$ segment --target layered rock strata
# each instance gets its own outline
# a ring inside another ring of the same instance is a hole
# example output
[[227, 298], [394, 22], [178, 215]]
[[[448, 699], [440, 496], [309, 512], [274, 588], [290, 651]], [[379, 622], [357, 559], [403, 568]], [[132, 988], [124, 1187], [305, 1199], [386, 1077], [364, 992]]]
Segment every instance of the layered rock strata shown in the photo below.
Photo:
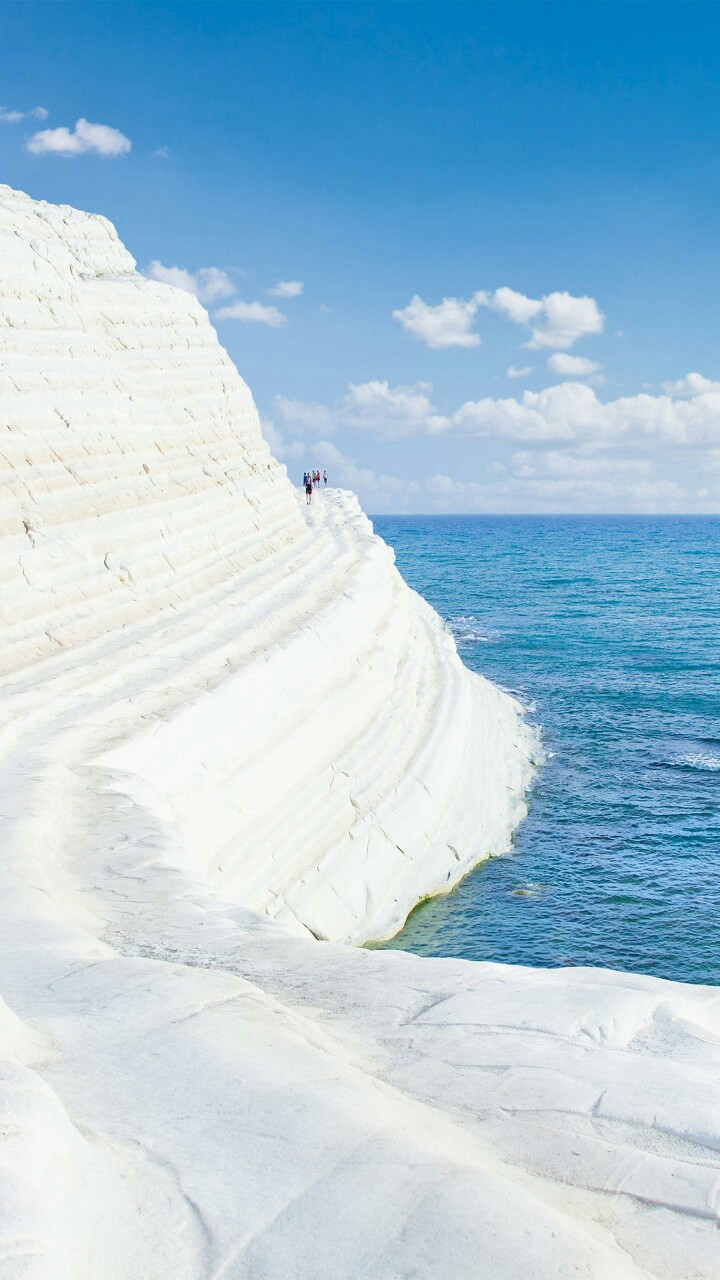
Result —
[[418, 897], [449, 887], [475, 860], [505, 850], [521, 813], [535, 745], [517, 703], [463, 668], [439, 618], [405, 585], [350, 494], [326, 493], [306, 512], [262, 441], [252, 399], [191, 296], [144, 280], [104, 219], [40, 203], [0, 187], [0, 402], [2, 406], [2, 732], [0, 766], [0, 1276], [9, 1280], [186, 1280], [369, 1277], [594, 1278], [716, 1276], [720, 1012], [717, 992], [590, 970], [552, 973], [361, 951], [337, 944], [392, 934]]
[[71, 695], [80, 721], [102, 687], [119, 746], [104, 759], [153, 813], [170, 821], [183, 842], [185, 860], [214, 887], [265, 913], [322, 937], [357, 942], [394, 933], [418, 898], [449, 886], [480, 858], [504, 851], [522, 811], [534, 744], [517, 703], [464, 669], [437, 615], [406, 586], [351, 494], [323, 492], [307, 512], [264, 443], [251, 397], [192, 295], [142, 278], [106, 220], [42, 204], [5, 189], [0, 208], [3, 344], [0, 388], [5, 406], [2, 564], [5, 616], [0, 654], [17, 731], [26, 718], [50, 717]]

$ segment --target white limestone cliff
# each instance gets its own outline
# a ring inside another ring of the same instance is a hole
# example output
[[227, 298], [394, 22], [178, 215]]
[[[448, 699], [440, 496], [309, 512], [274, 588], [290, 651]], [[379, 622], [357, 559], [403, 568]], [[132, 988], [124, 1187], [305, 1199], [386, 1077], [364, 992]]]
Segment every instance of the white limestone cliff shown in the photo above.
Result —
[[192, 296], [143, 279], [107, 221], [0, 187], [0, 352], [2, 565], [0, 799], [0, 1278], [4, 1280], [212, 1280], [229, 1277], [439, 1277], [712, 1277], [716, 1274], [719, 1006], [717, 992], [596, 971], [546, 972], [367, 952], [337, 944], [392, 935], [419, 897], [448, 888], [480, 858], [504, 851], [522, 814], [536, 746], [517, 702], [464, 669], [438, 617], [404, 583], [351, 494], [328, 491], [306, 511], [263, 443], [251, 397]]
[[263, 442], [253, 401], [192, 295], [142, 278], [106, 220], [39, 203], [5, 189], [1, 210], [4, 342], [0, 377], [7, 418], [2, 457], [7, 493], [3, 506], [6, 621], [0, 657], [13, 694], [45, 703], [72, 687], [80, 701], [84, 670], [122, 695], [121, 744], [103, 758], [153, 813], [170, 821], [183, 842], [188, 863], [219, 891], [320, 937], [357, 942], [394, 933], [419, 898], [449, 886], [481, 858], [506, 850], [522, 810], [534, 744], [517, 703], [464, 669], [437, 615], [406, 586], [351, 494], [320, 493], [308, 513]]

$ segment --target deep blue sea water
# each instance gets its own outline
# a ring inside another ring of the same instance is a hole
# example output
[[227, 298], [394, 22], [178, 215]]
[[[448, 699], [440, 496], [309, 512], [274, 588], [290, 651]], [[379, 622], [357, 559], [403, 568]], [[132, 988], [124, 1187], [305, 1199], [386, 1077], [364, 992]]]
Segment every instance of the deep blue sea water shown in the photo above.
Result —
[[374, 517], [375, 530], [395, 548], [400, 572], [450, 623], [465, 663], [520, 696], [541, 728], [548, 760], [535, 777], [528, 817], [518, 830], [512, 854], [483, 863], [451, 894], [419, 906], [391, 946], [420, 953], [541, 965], [594, 965], [690, 981], [720, 983], [720, 517]]

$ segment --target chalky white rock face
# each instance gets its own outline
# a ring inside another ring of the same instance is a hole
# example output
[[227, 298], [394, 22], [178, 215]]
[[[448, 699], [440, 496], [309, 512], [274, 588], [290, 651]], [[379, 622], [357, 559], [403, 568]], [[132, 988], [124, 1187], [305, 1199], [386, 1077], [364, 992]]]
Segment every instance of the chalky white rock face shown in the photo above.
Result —
[[123, 743], [103, 758], [147, 809], [171, 822], [184, 847], [185, 862], [219, 890], [300, 930], [353, 943], [393, 934], [420, 897], [451, 886], [473, 863], [504, 850], [521, 815], [534, 745], [518, 704], [463, 668], [438, 616], [405, 585], [351, 494], [319, 493], [312, 508], [300, 507], [295, 492], [263, 442], [253, 401], [193, 296], [143, 279], [106, 220], [32, 201], [5, 188], [0, 207], [3, 345], [0, 384], [7, 415], [2, 445], [5, 621], [0, 657], [16, 709], [36, 716], [72, 693], [79, 722], [91, 691], [102, 687], [109, 721]]
[[464, 670], [437, 616], [407, 588], [350, 494], [323, 492], [306, 512], [262, 441], [250, 396], [191, 296], [142, 279], [105, 220], [41, 203], [0, 187], [0, 353], [3, 605], [0, 652], [4, 672], [0, 772], [0, 1274], [3, 1280], [357, 1280], [686, 1277], [717, 1278], [720, 1010], [717, 992], [595, 971], [545, 972], [363, 951], [338, 944], [391, 934], [419, 896], [449, 887], [474, 861], [507, 848], [537, 748], [516, 702]]

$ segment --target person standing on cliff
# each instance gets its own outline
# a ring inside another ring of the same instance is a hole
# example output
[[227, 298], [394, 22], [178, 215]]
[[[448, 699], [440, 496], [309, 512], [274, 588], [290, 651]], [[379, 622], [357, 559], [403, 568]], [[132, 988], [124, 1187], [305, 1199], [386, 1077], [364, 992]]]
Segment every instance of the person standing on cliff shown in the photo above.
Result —
[[328, 475], [327, 470], [323, 470], [323, 478], [324, 486], [327, 487], [328, 479]]
[[306, 502], [308, 505], [312, 502], [313, 485], [310, 477], [308, 474], [305, 485], [306, 498]]

